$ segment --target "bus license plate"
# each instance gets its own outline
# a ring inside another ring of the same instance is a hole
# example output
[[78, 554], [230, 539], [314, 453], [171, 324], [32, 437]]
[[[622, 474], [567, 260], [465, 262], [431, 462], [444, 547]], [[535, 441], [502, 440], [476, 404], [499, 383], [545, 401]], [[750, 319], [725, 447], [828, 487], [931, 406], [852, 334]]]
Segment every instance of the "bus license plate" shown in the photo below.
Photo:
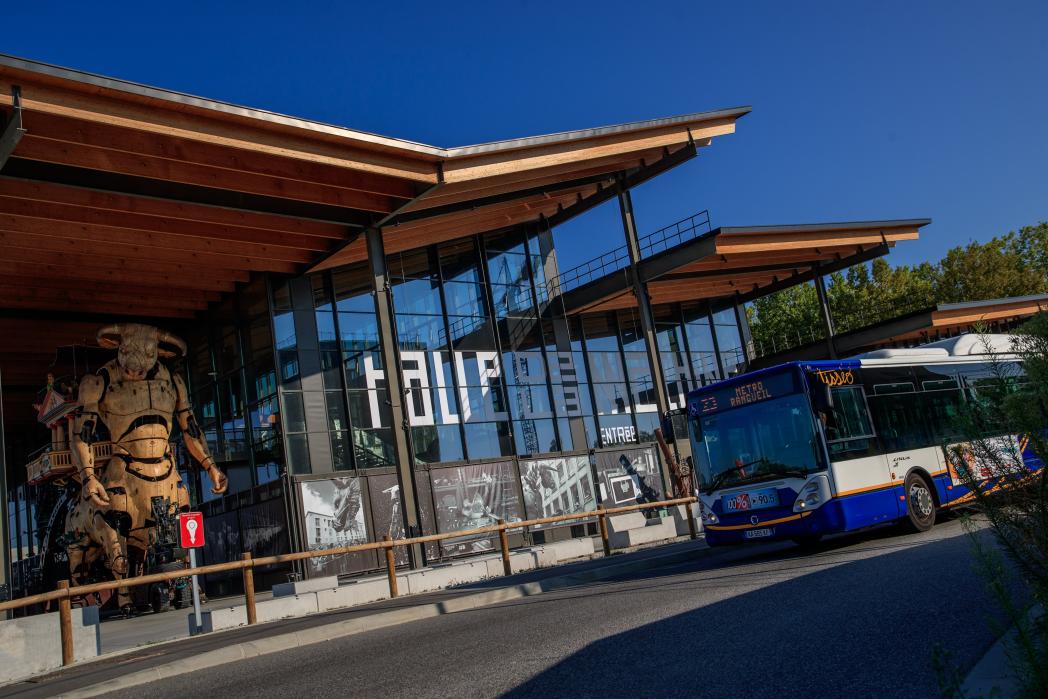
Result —
[[748, 530], [744, 532], [744, 538], [749, 539], [763, 538], [772, 536], [774, 530], [770, 528], [762, 528], [760, 529]]
[[725, 496], [723, 501], [725, 512], [734, 512], [752, 510], [778, 506], [779, 501], [776, 489], [765, 489], [763, 490], [741, 493], [731, 496]]

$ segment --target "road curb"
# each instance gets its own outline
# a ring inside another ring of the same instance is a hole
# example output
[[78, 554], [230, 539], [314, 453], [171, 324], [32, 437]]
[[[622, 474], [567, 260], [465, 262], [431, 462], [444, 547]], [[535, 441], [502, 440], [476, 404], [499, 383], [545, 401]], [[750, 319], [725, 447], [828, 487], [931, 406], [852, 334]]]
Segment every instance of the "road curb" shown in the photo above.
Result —
[[326, 624], [204, 651], [196, 655], [131, 673], [55, 696], [72, 699], [97, 696], [200, 670], [216, 667], [240, 660], [264, 656], [295, 648], [346, 637], [369, 631], [530, 597], [580, 584], [610, 578], [655, 566], [687, 561], [710, 553], [706, 546], [630, 561], [613, 562], [613, 556], [608, 565], [540, 580], [479, 592], [448, 600], [424, 604]]
[[[1009, 646], [1014, 643], [1018, 634], [1018, 626], [1012, 626], [998, 639], [968, 673], [962, 685], [962, 690], [965, 696], [990, 696], [996, 691], [1000, 697], [1006, 698], [1015, 696], [1020, 688], [1009, 658]], [[1034, 618], [1043, 614], [1043, 610], [1040, 605], [1034, 605], [1025, 614], [1021, 623], [1027, 624]]]

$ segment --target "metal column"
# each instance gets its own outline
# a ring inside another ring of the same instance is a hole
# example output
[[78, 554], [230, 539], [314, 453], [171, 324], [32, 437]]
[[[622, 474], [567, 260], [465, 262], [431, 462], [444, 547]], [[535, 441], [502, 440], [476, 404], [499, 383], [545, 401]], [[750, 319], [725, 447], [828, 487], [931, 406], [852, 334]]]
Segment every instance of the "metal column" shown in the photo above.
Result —
[[[2, 375], [0, 375], [0, 588], [5, 588], [7, 595], [13, 594], [11, 587], [12, 581], [10, 556], [11, 544], [9, 538], [13, 533], [8, 531], [9, 514], [7, 510], [8, 494], [7, 496], [6, 449], [3, 415], [2, 398], [3, 392]], [[0, 614], [0, 619], [11, 618], [11, 611]], [[0, 593], [0, 601], [4, 600], [4, 595]]]
[[736, 321], [738, 327], [743, 349], [745, 363], [748, 371], [749, 364], [755, 357], [755, 349], [753, 345], [751, 330], [743, 304], [739, 304], [739, 296], [737, 292], [733, 302]]
[[[383, 363], [393, 422], [393, 433], [397, 464], [397, 473], [405, 530], [412, 537], [421, 535], [420, 522], [413, 468], [413, 456], [408, 437], [409, 423], [403, 402], [405, 395], [402, 383], [401, 365], [397, 346], [393, 315], [392, 290], [389, 284], [384, 247], [380, 229], [368, 228], [365, 232], [369, 264], [373, 279], [376, 312]], [[414, 544], [409, 549], [410, 566], [415, 569], [424, 565], [424, 556], [421, 544]]]
[[720, 344], [717, 335], [716, 325], [711, 305], [707, 302], [707, 322], [709, 326], [718, 373], [718, 380], [726, 379], [727, 377], [720, 349]]
[[[618, 198], [625, 239], [630, 260], [629, 270], [638, 304], [638, 311], [644, 336], [660, 422], [664, 418], [669, 410], [668, 395], [657, 342], [655, 324], [646, 283], [640, 278], [638, 266], [641, 259], [639, 239], [630, 191], [620, 186]], [[673, 480], [667, 463], [661, 457], [663, 478], [667, 488], [672, 488]]]
[[837, 358], [837, 354], [834, 340], [835, 332], [831, 311], [828, 303], [823, 274], [817, 273], [814, 280], [817, 292], [821, 313], [826, 333], [826, 341], [829, 358], [833, 359]]
[[[557, 352], [572, 358], [570, 330], [567, 317], [564, 311], [563, 298], [558, 288], [548, 289], [549, 302], [552, 307], [550, 316]], [[552, 230], [543, 225], [538, 233], [539, 252], [543, 261], [544, 276], [546, 280], [555, 280], [560, 276], [554, 246]], [[581, 415], [567, 416], [573, 449], [588, 448], [584, 421]], [[572, 388], [569, 382], [576, 381], [574, 387], [580, 403], [582, 397], [578, 396], [577, 369], [572, 366], [576, 372], [575, 378], [568, 378], [563, 374], [564, 366], [558, 355], [556, 364], [560, 367], [562, 386]], [[557, 412], [556, 401], [554, 396], [554, 407], [557, 418], [562, 416]], [[547, 381], [547, 385], [551, 385], [551, 381]]]
[[[292, 314], [296, 336], [302, 392], [302, 398], [307, 431], [311, 436], [308, 440], [308, 450], [310, 462], [310, 472], [314, 474], [328, 473], [335, 470], [331, 442], [328, 436], [328, 424], [325, 388], [319, 351], [319, 341], [311, 278], [306, 275], [289, 280], [292, 302]], [[316, 438], [312, 435], [324, 435], [323, 439]]]
[[1, 170], [23, 136], [26, 132], [22, 120], [21, 90], [19, 86], [12, 86], [12, 95], [13, 114], [0, 133], [0, 168]]

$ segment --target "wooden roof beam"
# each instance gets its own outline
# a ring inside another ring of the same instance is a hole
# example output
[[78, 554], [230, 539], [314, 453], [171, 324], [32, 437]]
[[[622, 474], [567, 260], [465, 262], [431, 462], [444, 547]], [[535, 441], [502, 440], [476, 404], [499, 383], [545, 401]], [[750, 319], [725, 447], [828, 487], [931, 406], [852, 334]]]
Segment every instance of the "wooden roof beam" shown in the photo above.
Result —
[[302, 201], [349, 209], [385, 214], [394, 210], [397, 200], [388, 196], [284, 179], [242, 171], [225, 170], [181, 161], [144, 157], [134, 153], [63, 142], [40, 137], [30, 131], [21, 141], [16, 151], [18, 158], [145, 178], [232, 191], [274, 198]]
[[[320, 134], [303, 135], [295, 130], [258, 122], [242, 123], [219, 118], [200, 110], [162, 108], [156, 100], [118, 99], [102, 94], [96, 89], [93, 94], [65, 89], [19, 77], [16, 82], [23, 87], [23, 106], [28, 116], [37, 112], [78, 120], [115, 126], [172, 138], [181, 138], [280, 157], [292, 158], [431, 184], [437, 181], [436, 156], [393, 154], [355, 147], [336, 137], [328, 138]], [[10, 105], [11, 78], [0, 72], [0, 104]]]
[[[86, 297], [72, 302], [80, 313], [93, 313], [117, 316], [127, 316], [157, 318], [177, 318], [190, 319], [194, 317], [196, 312], [186, 309], [161, 308], [132, 302], [125, 300], [119, 303], [110, 303], [94, 302]], [[52, 302], [20, 299], [4, 299], [5, 308], [50, 311], [60, 311], [67, 310], [69, 306], [56, 307]]]
[[404, 179], [293, 158], [282, 157], [183, 138], [176, 138], [93, 122], [72, 119], [34, 111], [29, 120], [32, 134], [57, 141], [120, 151], [152, 158], [182, 162], [234, 172], [248, 173], [403, 199], [413, 198], [418, 192], [418, 185]]
[[[133, 298], [146, 297], [167, 297], [176, 296], [191, 307], [195, 307], [219, 301], [222, 297], [219, 292], [200, 289], [172, 289], [162, 284], [152, 285], [123, 282], [118, 287], [121, 293]], [[32, 276], [0, 273], [0, 284], [9, 287], [63, 290], [72, 291], [82, 290], [91, 286], [83, 280], [66, 277]]]
[[771, 233], [730, 233], [717, 236], [717, 254], [727, 254], [753, 252], [766, 252], [771, 255], [776, 251], [787, 250], [810, 249], [832, 246], [858, 246], [917, 239], [920, 235], [917, 227], [902, 229], [877, 229], [831, 231], [821, 232], [802, 232], [785, 234]]
[[270, 242], [269, 236], [287, 236], [292, 247], [304, 247], [307, 240], [314, 238], [339, 240], [345, 235], [345, 225], [278, 215], [139, 196], [84, 187], [72, 186], [0, 175], [0, 196], [28, 201], [71, 205], [86, 216], [104, 215], [103, 219], [85, 217], [84, 221], [129, 228], [228, 238], [232, 240], [254, 240]]
[[[120, 243], [111, 241], [102, 244], [89, 240], [7, 231], [0, 225], [0, 258], [18, 260], [24, 251], [33, 251], [33, 259], [41, 259], [37, 253], [45, 253], [53, 257], [73, 257], [94, 265], [110, 266], [104, 260], [116, 258], [129, 268], [141, 268], [144, 274], [154, 269], [167, 269], [199, 274], [205, 269], [237, 271], [266, 271], [290, 274], [296, 272], [299, 267], [297, 263], [232, 255], [207, 253]], [[242, 274], [238, 273], [237, 281], [247, 281], [239, 278]], [[177, 263], [180, 267], [166, 267]]]
[[9, 201], [0, 197], [0, 230], [16, 233], [29, 234], [104, 244], [121, 244], [196, 253], [207, 253], [253, 259], [281, 261], [287, 263], [302, 263], [310, 261], [313, 255], [312, 250], [255, 243], [115, 227], [85, 223], [76, 223], [48, 218], [46, 212], [40, 212], [32, 217], [7, 213], [8, 209], [25, 210], [30, 207], [7, 205]]
[[735, 118], [712, 119], [702, 125], [694, 125], [689, 128], [677, 125], [647, 131], [643, 134], [624, 132], [592, 141], [564, 141], [546, 146], [524, 150], [514, 153], [499, 153], [459, 158], [445, 163], [444, 176], [446, 182], [451, 183], [490, 177], [560, 165], [567, 163], [669, 147], [676, 147], [735, 132]]
[[115, 292], [107, 292], [103, 289], [86, 287], [76, 290], [19, 287], [0, 284], [0, 297], [5, 305], [13, 301], [37, 302], [57, 309], [66, 308], [77, 308], [84, 302], [113, 304], [118, 305], [125, 302], [140, 306], [191, 311], [195, 312], [206, 308], [207, 303], [199, 299], [190, 300], [179, 294], [163, 296], [159, 295], [146, 296], [142, 295], [131, 296], [119, 290]]
[[20, 265], [23, 270], [41, 269], [41, 274], [46, 274], [48, 269], [72, 278], [90, 279], [105, 276], [114, 281], [139, 281], [147, 277], [163, 280], [171, 286], [220, 290], [231, 290], [234, 282], [246, 282], [249, 278], [248, 271], [239, 269], [216, 270], [169, 262], [153, 262], [148, 268], [136, 273], [143, 265], [141, 260], [95, 255], [67, 255], [57, 256], [42, 250], [20, 247], [0, 247], [0, 270], [10, 269], [9, 265]]

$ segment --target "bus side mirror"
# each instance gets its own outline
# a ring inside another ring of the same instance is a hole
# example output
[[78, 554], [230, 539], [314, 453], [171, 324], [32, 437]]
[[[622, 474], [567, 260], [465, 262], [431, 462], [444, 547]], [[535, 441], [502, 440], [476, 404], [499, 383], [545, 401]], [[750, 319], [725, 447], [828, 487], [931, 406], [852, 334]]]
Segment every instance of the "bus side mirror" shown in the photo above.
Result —
[[819, 380], [817, 375], [813, 374], [809, 374], [807, 378], [813, 407], [816, 412], [825, 413], [832, 412], [833, 406], [833, 398], [830, 386]]
[[821, 419], [826, 427], [835, 427], [836, 421], [834, 412], [833, 397], [831, 387], [811, 376], [809, 383], [811, 390], [811, 396], [814, 410]]

